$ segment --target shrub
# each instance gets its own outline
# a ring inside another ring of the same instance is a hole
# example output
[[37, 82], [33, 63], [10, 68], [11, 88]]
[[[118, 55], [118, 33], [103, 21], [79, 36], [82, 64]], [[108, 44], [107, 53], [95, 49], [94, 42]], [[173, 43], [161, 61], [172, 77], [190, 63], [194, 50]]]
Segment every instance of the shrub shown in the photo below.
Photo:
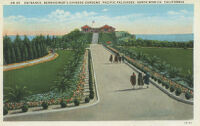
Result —
[[165, 86], [166, 84], [166, 82], [164, 82], [163, 81], [162, 86]]
[[166, 83], [165, 86], [166, 89], [168, 89], [170, 85], [168, 84], [170, 83]]
[[3, 109], [3, 115], [9, 114], [8, 113], [8, 108], [4, 106]]
[[90, 99], [91, 98], [87, 97], [85, 99], [85, 103], [89, 103]]
[[90, 93], [89, 98], [92, 99], [94, 98], [94, 91], [90, 91]]
[[67, 107], [67, 103], [66, 102], [62, 100], [60, 103], [61, 107], [63, 108]]
[[22, 109], [22, 112], [27, 112], [28, 110], [28, 105], [24, 104], [26, 105], [23, 105], [21, 109]]
[[192, 96], [190, 92], [186, 92], [185, 94], [185, 98], [189, 100]]
[[175, 91], [175, 87], [173, 86], [174, 85], [170, 86], [170, 92], [174, 92]]
[[181, 88], [177, 88], [175, 93], [176, 93], [177, 96], [179, 96], [182, 92]]
[[154, 77], [154, 81], [157, 81], [157, 79], [158, 78]]
[[158, 79], [158, 83], [161, 83], [161, 81], [162, 80]]
[[80, 102], [78, 99], [75, 99], [74, 102], [75, 106], [79, 106]]
[[46, 102], [42, 102], [42, 105], [43, 109], [48, 109], [48, 103]]

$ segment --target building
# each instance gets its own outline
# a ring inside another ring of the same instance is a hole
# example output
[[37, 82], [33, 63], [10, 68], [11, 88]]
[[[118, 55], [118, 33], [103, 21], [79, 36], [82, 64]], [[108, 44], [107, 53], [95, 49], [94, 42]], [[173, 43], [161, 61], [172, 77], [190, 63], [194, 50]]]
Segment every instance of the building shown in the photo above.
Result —
[[115, 28], [111, 26], [107, 25], [105, 25], [101, 27], [97, 28], [93, 28], [87, 25], [86, 25], [82, 27], [81, 26], [81, 31], [86, 32], [114, 32], [115, 30]]

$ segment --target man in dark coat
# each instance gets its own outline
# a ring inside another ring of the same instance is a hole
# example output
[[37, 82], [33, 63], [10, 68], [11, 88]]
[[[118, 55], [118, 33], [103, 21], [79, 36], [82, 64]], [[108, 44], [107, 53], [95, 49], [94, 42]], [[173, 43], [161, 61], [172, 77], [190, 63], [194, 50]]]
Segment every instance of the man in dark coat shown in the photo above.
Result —
[[130, 77], [130, 81], [133, 87], [133, 89], [136, 84], [136, 76], [134, 72], [133, 73]]
[[146, 84], [148, 89], [149, 86], [149, 80], [150, 76], [147, 72], [143, 79], [145, 84]]
[[113, 60], [113, 56], [111, 54], [109, 60], [112, 64]]
[[114, 60], [117, 64], [118, 62], [118, 56], [116, 54]]
[[140, 88], [142, 85], [142, 88], [144, 84], [143, 80], [142, 73], [139, 73], [138, 76], [138, 84]]

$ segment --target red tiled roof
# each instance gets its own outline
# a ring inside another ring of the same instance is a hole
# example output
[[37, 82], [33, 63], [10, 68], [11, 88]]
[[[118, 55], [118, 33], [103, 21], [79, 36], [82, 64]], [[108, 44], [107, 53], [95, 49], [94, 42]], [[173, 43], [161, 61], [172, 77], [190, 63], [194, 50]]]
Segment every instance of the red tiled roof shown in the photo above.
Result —
[[85, 29], [86, 28], [92, 28], [87, 25], [84, 25], [86, 26], [81, 27]]
[[113, 28], [111, 26], [105, 25], [100, 28]]

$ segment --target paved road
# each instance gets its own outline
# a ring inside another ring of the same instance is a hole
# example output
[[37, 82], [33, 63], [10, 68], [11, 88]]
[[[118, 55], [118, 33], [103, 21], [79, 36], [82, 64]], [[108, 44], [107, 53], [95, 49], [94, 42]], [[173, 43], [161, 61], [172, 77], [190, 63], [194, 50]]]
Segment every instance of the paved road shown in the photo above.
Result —
[[37, 63], [42, 61], [47, 60], [55, 56], [57, 54], [55, 53], [53, 54], [52, 54], [48, 56], [43, 57], [38, 59], [33, 60], [21, 63], [14, 64], [12, 65], [4, 66], [3, 69], [4, 70], [12, 68], [16, 68], [21, 66], [25, 66], [30, 64]]
[[109, 57], [111, 53], [104, 49], [101, 45], [93, 44], [91, 46], [92, 56], [95, 64], [94, 69], [96, 73], [96, 76], [98, 84], [98, 89], [100, 97], [100, 102], [96, 105], [91, 107], [78, 109], [69, 111], [64, 111], [44, 114], [23, 116], [21, 117], [10, 118], [7, 120], [69, 120], [82, 120], [86, 121], [91, 120], [178, 120], [193, 119], [193, 106], [179, 102], [169, 97], [158, 89], [152, 85], [148, 89], [132, 90], [132, 87], [129, 81], [129, 77], [133, 71], [132, 69], [125, 64], [112, 64], [108, 62]]

